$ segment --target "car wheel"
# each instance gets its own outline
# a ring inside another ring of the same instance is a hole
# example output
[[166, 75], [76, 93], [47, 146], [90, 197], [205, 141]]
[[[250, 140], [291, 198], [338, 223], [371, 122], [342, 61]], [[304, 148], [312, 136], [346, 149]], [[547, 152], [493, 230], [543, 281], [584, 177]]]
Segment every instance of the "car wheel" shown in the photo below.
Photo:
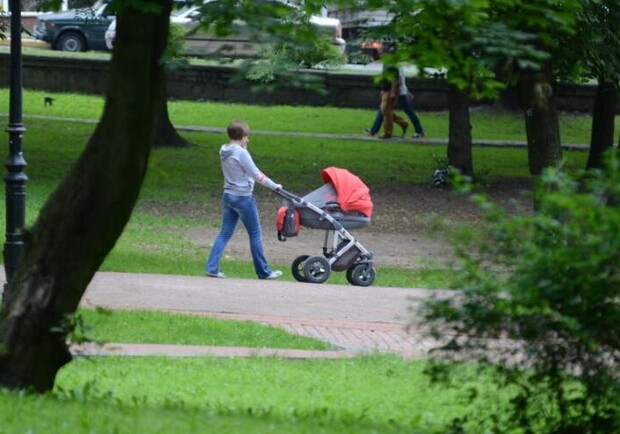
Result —
[[75, 52], [85, 51], [86, 47], [86, 42], [81, 34], [73, 32], [62, 34], [57, 43], [57, 48], [62, 51]]

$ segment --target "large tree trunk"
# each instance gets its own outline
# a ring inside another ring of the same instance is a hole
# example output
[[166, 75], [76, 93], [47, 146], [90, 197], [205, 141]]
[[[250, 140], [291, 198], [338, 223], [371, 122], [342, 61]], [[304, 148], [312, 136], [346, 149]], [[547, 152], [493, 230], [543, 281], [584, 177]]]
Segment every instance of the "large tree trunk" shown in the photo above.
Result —
[[169, 24], [170, 0], [148, 0], [143, 2], [157, 5], [160, 11], [147, 13], [127, 7], [118, 13], [117, 40], [111, 63], [111, 78], [102, 119], [82, 154], [44, 206], [32, 230], [26, 233], [23, 259], [7, 289], [0, 317], [0, 337], [3, 348], [0, 357], [0, 386], [16, 389], [29, 389], [40, 392], [52, 389], [58, 369], [71, 360], [66, 343], [67, 329], [63, 327], [63, 320], [75, 311], [90, 280], [124, 229], [137, 199], [145, 174], [153, 137], [155, 122], [164, 98], [160, 85], [163, 75], [161, 56], [166, 44]]
[[525, 118], [528, 149], [528, 157], [530, 174], [539, 176], [545, 168], [553, 166], [560, 162], [562, 157], [559, 124], [559, 120], [554, 101], [553, 75], [549, 66], [545, 66], [541, 71], [526, 70], [522, 72], [519, 87], [520, 102]]
[[618, 91], [617, 88], [617, 83], [610, 82], [600, 78], [595, 99], [589, 153], [586, 169], [602, 168], [602, 156], [606, 150], [612, 148], [614, 143], [615, 112], [616, 108]]
[[464, 175], [474, 177], [472, 150], [472, 141], [470, 115], [469, 111], [470, 105], [470, 99], [466, 93], [451, 85], [448, 92], [449, 118], [449, 138], [447, 150], [448, 161], [449, 165], [456, 168]]

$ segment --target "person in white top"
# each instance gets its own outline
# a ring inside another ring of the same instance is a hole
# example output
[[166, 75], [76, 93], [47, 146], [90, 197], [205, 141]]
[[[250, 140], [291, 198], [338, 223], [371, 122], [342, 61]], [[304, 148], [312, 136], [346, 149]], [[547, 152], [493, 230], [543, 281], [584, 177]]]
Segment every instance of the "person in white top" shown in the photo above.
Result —
[[398, 102], [413, 124], [415, 131], [413, 138], [421, 138], [425, 136], [423, 127], [411, 104], [411, 100], [413, 96], [409, 91], [406, 82], [405, 73], [403, 67], [398, 67], [398, 77], [394, 78], [398, 81]]
[[[387, 84], [387, 79], [382, 82], [385, 89], [391, 88], [393, 95], [398, 98], [398, 102], [409, 118], [414, 126], [415, 133], [412, 138], [416, 139], [425, 137], [425, 132], [420, 120], [415, 112], [411, 103], [413, 96], [409, 91], [406, 82], [404, 68], [400, 67], [396, 68], [392, 66], [391, 70], [394, 71], [392, 81]], [[376, 114], [374, 122], [371, 128], [366, 128], [364, 131], [373, 137], [377, 135], [384, 121], [384, 108], [386, 105], [382, 96], [382, 104]], [[408, 125], [403, 119], [398, 117], [398, 122], [403, 129], [403, 137], [405, 133]], [[381, 138], [390, 138], [392, 129], [391, 122], [386, 129], [386, 134]], [[381, 55], [389, 51], [389, 49], [381, 50]], [[389, 107], [389, 114], [393, 113], [392, 108], [394, 107]], [[381, 95], [386, 96], [383, 91]], [[396, 122], [396, 119], [391, 120]]]

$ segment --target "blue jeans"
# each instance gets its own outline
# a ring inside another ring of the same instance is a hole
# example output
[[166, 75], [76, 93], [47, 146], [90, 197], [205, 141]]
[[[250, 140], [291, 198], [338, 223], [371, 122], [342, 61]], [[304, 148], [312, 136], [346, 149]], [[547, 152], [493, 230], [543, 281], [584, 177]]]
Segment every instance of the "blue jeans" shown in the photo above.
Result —
[[421, 134], [424, 132], [423, 128], [420, 121], [413, 108], [407, 95], [398, 95], [398, 101], [400, 105], [403, 110], [407, 115], [411, 121], [414, 127], [416, 133]]
[[380, 131], [383, 121], [383, 115], [381, 110], [380, 107], [376, 114], [374, 122], [371, 128], [370, 129], [370, 133], [374, 135], [379, 133], [378, 132]]
[[264, 253], [262, 242], [262, 231], [257, 206], [253, 196], [238, 196], [224, 193], [222, 201], [223, 210], [222, 223], [221, 229], [215, 241], [206, 264], [206, 273], [215, 273], [219, 272], [219, 264], [225, 248], [227, 244], [233, 235], [238, 221], [240, 218], [248, 233], [251, 252], [256, 273], [259, 278], [263, 279], [270, 275], [271, 271], [267, 263]]
[[[416, 133], [420, 134], [424, 132], [424, 130], [419, 119], [410, 103], [407, 95], [399, 95], [398, 100], [400, 105], [411, 121], [414, 127]], [[376, 114], [374, 122], [369, 131], [373, 134], [377, 134], [381, 128], [383, 120], [383, 116], [380, 108]]]

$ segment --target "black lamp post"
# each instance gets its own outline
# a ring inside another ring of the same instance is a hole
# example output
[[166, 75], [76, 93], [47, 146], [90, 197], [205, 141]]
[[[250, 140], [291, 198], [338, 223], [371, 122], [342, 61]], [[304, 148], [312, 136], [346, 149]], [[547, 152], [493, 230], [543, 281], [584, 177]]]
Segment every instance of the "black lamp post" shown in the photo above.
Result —
[[23, 171], [27, 165], [22, 153], [22, 137], [25, 130], [22, 120], [22, 67], [21, 24], [21, 9], [20, 0], [10, 0], [10, 10], [11, 14], [10, 27], [11, 42], [10, 59], [10, 95], [9, 124], [7, 130], [9, 137], [9, 155], [5, 163], [8, 172], [5, 177], [6, 193], [6, 237], [3, 254], [7, 282], [11, 281], [22, 257], [23, 247], [23, 241], [22, 232], [25, 225], [25, 204], [27, 176]]

